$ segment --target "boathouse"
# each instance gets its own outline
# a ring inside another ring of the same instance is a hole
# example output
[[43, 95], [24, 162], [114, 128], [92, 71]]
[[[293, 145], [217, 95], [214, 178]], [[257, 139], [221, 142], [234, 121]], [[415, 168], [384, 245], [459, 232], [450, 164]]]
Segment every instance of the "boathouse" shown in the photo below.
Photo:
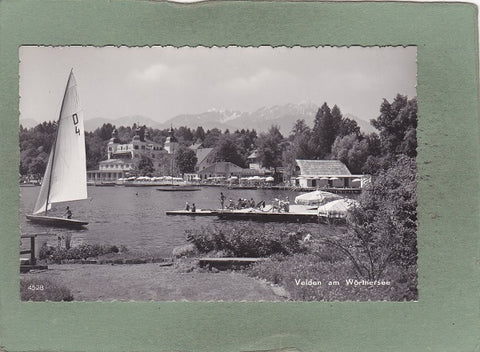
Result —
[[352, 175], [346, 165], [342, 162], [338, 160], [296, 160], [297, 168], [297, 176], [295, 179], [295, 185], [304, 188], [360, 188], [361, 186], [363, 175]]

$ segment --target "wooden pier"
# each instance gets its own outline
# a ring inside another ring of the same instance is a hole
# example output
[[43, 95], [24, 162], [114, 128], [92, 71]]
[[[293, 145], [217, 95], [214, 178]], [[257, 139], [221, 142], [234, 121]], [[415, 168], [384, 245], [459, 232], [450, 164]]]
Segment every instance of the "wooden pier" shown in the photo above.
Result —
[[322, 218], [319, 217], [316, 212], [301, 213], [299, 212], [270, 212], [258, 210], [251, 210], [248, 209], [244, 210], [230, 210], [216, 211], [215, 214], [219, 219], [226, 220], [243, 220], [248, 221], [269, 222], [273, 222], [314, 223], [321, 222]]
[[212, 210], [204, 209], [197, 209], [194, 213], [190, 210], [180, 210], [166, 211], [166, 215], [175, 216], [173, 215], [180, 216], [216, 216], [216, 211]]

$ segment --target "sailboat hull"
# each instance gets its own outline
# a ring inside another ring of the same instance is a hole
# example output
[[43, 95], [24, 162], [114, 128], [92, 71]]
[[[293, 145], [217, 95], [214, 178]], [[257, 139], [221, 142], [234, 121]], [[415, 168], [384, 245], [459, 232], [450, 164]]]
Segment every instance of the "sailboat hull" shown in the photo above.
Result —
[[47, 226], [61, 227], [66, 228], [81, 228], [89, 223], [87, 222], [73, 219], [69, 219], [58, 217], [45, 216], [37, 215], [26, 215], [27, 219], [34, 223]]

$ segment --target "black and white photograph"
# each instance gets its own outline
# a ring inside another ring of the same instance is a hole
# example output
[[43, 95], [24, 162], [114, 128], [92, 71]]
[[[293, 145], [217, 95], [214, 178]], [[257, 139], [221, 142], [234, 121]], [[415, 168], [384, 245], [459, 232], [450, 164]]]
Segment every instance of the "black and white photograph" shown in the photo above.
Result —
[[366, 47], [169, 47], [20, 46], [19, 51], [19, 151], [20, 295], [22, 301], [243, 301], [247, 302], [324, 301], [418, 301], [417, 270], [417, 50], [416, 46]]

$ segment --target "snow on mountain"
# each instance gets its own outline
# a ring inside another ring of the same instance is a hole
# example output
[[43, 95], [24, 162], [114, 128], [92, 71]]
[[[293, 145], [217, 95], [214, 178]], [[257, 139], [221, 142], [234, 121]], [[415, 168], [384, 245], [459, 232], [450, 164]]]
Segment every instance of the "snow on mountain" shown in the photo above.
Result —
[[[147, 117], [138, 115], [132, 116], [126, 116], [116, 119], [96, 118], [85, 121], [85, 130], [92, 131], [106, 123], [110, 123], [116, 126], [131, 126], [135, 123], [154, 128], [165, 129], [170, 127], [171, 125], [175, 127], [186, 126], [192, 129], [202, 126], [205, 130], [214, 128], [218, 128], [223, 131], [226, 129], [233, 131], [237, 129], [254, 129], [259, 132], [265, 132], [273, 125], [278, 125], [281, 131], [285, 136], [289, 134], [295, 122], [299, 119], [304, 119], [309, 126], [313, 128], [314, 119], [319, 107], [315, 103], [304, 101], [297, 104], [291, 103], [269, 107], [262, 107], [252, 112], [244, 112], [231, 110], [211, 108], [204, 112], [193, 114], [184, 114], [178, 115], [162, 123], [159, 123]], [[375, 131], [368, 121], [363, 120], [349, 113], [344, 113], [344, 117], [347, 117], [356, 121], [363, 132], [368, 133]]]

